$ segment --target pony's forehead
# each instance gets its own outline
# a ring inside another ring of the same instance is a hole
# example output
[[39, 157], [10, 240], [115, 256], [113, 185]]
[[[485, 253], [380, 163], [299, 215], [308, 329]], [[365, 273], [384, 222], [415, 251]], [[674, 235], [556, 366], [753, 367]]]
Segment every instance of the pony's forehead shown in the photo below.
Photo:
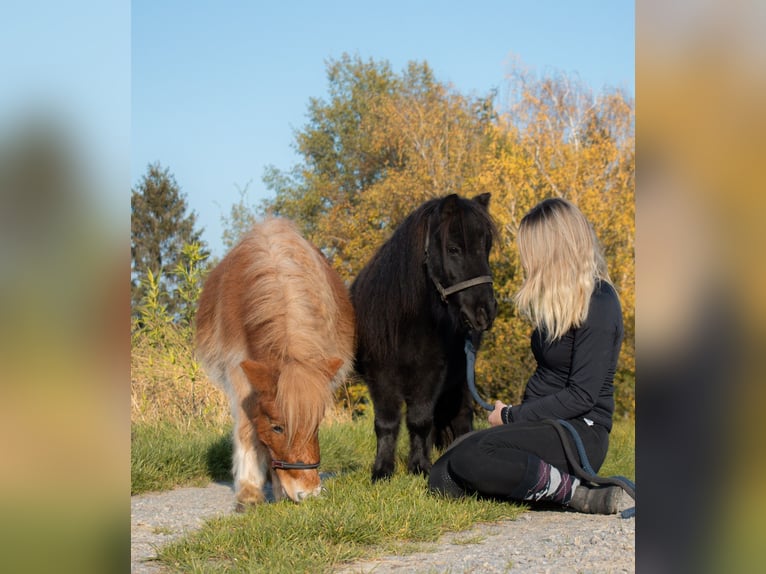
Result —
[[439, 217], [437, 228], [443, 239], [445, 239], [452, 233], [459, 233], [467, 235], [469, 237], [481, 238], [494, 235], [494, 227], [491, 219], [487, 213], [477, 206], [471, 205], [469, 200], [463, 200], [465, 208], [453, 211], [450, 213]]

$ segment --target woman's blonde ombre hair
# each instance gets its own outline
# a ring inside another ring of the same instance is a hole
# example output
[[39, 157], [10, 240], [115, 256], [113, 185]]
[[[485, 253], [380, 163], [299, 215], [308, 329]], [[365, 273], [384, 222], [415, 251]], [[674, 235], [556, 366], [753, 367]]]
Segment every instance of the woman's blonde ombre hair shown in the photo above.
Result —
[[524, 277], [523, 283], [514, 298], [517, 308], [551, 341], [560, 338], [571, 328], [580, 326], [587, 317], [590, 299], [597, 281], [610, 281], [600, 244], [590, 223], [576, 206], [563, 198], [549, 198], [539, 203], [526, 214], [520, 224], [517, 240]]

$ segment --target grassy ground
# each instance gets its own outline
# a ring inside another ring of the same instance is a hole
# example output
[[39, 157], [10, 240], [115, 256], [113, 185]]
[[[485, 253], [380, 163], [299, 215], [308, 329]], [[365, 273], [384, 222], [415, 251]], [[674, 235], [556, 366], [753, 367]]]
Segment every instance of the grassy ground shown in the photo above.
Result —
[[162, 550], [160, 556], [163, 563], [184, 572], [325, 572], [342, 562], [392, 552], [415, 551], [421, 544], [434, 541], [445, 531], [466, 529], [477, 522], [512, 518], [523, 510], [518, 506], [471, 499], [448, 501], [428, 494], [424, 478], [399, 473], [391, 481], [371, 485], [367, 469], [360, 469], [327, 481], [326, 495], [297, 505], [289, 502], [262, 505], [241, 515], [233, 515], [208, 522], [201, 530]]
[[[467, 529], [476, 522], [513, 518], [524, 509], [519, 506], [470, 498], [458, 501], [446, 500], [428, 494], [425, 479], [404, 473], [407, 448], [405, 431], [400, 440], [397, 473], [391, 481], [372, 485], [368, 475], [376, 449], [371, 419], [364, 417], [354, 421], [342, 416], [328, 417], [320, 431], [323, 473], [332, 473], [336, 476], [325, 481], [326, 495], [297, 505], [288, 501], [260, 506], [246, 513], [233, 515], [208, 522], [201, 530], [163, 549], [159, 557], [164, 564], [184, 572], [265, 572], [328, 571], [341, 562], [391, 552], [407, 552], [426, 542], [435, 541], [443, 532]], [[185, 425], [155, 422], [134, 424], [132, 442], [132, 493], [166, 489], [178, 485], [204, 484], [212, 480], [230, 480], [231, 445], [227, 430], [207, 422]], [[617, 421], [611, 436], [610, 451], [600, 475], [620, 474], [634, 479], [634, 424], [630, 421]]]
[[231, 480], [231, 448], [230, 427], [222, 428], [209, 422], [198, 422], [188, 425], [181, 425], [169, 422], [133, 423], [131, 441], [131, 494], [172, 489], [177, 486], [203, 486], [209, 482]]

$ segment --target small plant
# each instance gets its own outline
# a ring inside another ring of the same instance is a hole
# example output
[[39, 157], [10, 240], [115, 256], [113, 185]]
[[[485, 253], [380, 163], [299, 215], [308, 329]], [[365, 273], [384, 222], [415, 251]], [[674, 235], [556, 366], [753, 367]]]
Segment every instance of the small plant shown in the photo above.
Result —
[[180, 324], [191, 332], [194, 321], [198, 300], [201, 293], [204, 276], [206, 269], [204, 264], [208, 257], [208, 253], [203, 253], [199, 243], [195, 242], [183, 246], [181, 260], [177, 263], [174, 273], [177, 286], [176, 291], [177, 296], [181, 303], [180, 315], [178, 319]]
[[197, 242], [183, 246], [182, 256], [173, 273], [172, 281], [176, 286], [176, 298], [180, 303], [177, 314], [170, 313], [164, 301], [168, 298], [165, 292], [167, 281], [160, 281], [161, 277], [148, 270], [142, 284], [144, 295], [132, 320], [131, 381], [131, 422], [155, 423], [171, 421], [178, 426], [194, 419], [220, 428], [228, 423], [229, 412], [228, 403], [222, 392], [207, 381], [193, 350], [194, 321], [197, 303], [202, 287], [208, 255]]
[[166, 304], [162, 302], [162, 288], [160, 280], [161, 274], [159, 273], [155, 276], [151, 269], [147, 269], [146, 275], [142, 282], [145, 292], [139, 307], [139, 318], [136, 324], [137, 329], [158, 345], [166, 339], [166, 333], [173, 327], [173, 320], [167, 309]]

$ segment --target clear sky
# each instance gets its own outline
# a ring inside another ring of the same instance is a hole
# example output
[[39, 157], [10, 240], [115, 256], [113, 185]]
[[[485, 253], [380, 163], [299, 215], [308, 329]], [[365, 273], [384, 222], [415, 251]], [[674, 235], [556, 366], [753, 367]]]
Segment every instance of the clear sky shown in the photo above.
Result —
[[136, 186], [149, 163], [157, 161], [171, 170], [195, 213], [206, 241], [215, 255], [223, 255], [221, 218], [239, 198], [238, 189], [249, 185], [248, 199], [253, 203], [268, 195], [261, 179], [268, 164], [286, 171], [299, 161], [293, 150], [294, 132], [304, 127], [310, 97], [327, 97], [326, 62], [345, 53], [389, 62], [398, 74], [410, 60], [427, 61], [439, 81], [448, 82], [465, 95], [484, 95], [494, 88], [503, 94], [511, 57], [540, 74], [556, 70], [577, 75], [597, 93], [605, 86], [619, 88], [634, 97], [634, 2], [615, 0], [587, 1], [556, 0], [487, 0], [461, 1], [389, 0], [385, 2], [329, 0], [269, 2], [243, 1], [206, 2], [137, 0], [132, 2], [131, 53], [131, 184]]

